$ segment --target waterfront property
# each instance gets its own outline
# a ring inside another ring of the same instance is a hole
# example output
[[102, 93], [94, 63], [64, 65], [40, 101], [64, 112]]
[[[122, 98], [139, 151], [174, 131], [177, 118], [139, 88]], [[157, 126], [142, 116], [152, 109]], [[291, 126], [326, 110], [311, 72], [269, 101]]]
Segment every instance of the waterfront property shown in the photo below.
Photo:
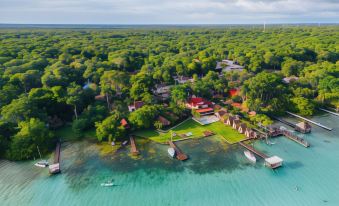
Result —
[[219, 72], [219, 73], [223, 72], [236, 71], [241, 71], [245, 68], [243, 66], [237, 65], [239, 64], [235, 61], [229, 60], [222, 60], [221, 62], [217, 62], [217, 64], [215, 70]]
[[[223, 123], [219, 121], [206, 125], [202, 125], [191, 119], [170, 130], [173, 131], [173, 141], [185, 139], [190, 138], [196, 138], [205, 137], [204, 132], [211, 131], [217, 135], [224, 139], [228, 142], [232, 144], [240, 141], [246, 139], [245, 135], [238, 133], [238, 131], [232, 129], [232, 127], [224, 125]], [[134, 135], [150, 139], [157, 142], [162, 143], [166, 143], [171, 137], [171, 132], [162, 133], [155, 130], [148, 129], [150, 130], [141, 130], [134, 132]]]
[[170, 147], [174, 149], [176, 153], [176, 158], [179, 160], [183, 161], [188, 159], [188, 156], [179, 149], [176, 144], [172, 141], [168, 141], [168, 142], [170, 146]]
[[129, 112], [132, 112], [140, 108], [144, 105], [144, 102], [142, 101], [134, 101], [133, 104], [129, 105], [128, 108]]
[[281, 166], [282, 166], [283, 161], [284, 160], [277, 156], [275, 156], [269, 157], [269, 156], [261, 152], [246, 144], [242, 142], [239, 142], [239, 144], [248, 150], [252, 152], [258, 156], [264, 159], [265, 161], [265, 166], [266, 166], [273, 169], [277, 168]]

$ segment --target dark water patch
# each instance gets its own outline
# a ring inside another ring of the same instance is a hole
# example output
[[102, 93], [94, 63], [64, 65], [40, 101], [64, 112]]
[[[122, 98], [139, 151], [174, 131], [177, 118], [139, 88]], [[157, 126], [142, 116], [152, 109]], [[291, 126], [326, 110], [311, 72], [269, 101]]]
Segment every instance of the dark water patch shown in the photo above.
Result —
[[294, 169], [298, 169], [304, 166], [302, 162], [298, 161], [294, 161], [292, 162], [288, 162], [284, 164], [289, 168]]

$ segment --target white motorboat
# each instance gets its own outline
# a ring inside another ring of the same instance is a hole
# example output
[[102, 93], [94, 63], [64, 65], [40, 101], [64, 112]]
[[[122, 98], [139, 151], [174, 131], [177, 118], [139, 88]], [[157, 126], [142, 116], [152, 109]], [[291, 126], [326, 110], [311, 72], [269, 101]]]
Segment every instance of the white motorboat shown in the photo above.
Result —
[[[35, 165], [35, 166], [44, 168], [48, 166], [49, 166], [49, 164], [47, 160], [41, 160], [33, 165]], [[37, 145], [38, 154], [39, 152], [40, 159], [42, 159], [40, 151], [38, 146]]]
[[42, 160], [34, 164], [35, 166], [44, 168], [48, 166], [49, 166], [49, 164], [47, 160]]
[[250, 151], [246, 150], [245, 152], [244, 150], [244, 153], [247, 158], [248, 159], [252, 162], [256, 163], [254, 162], [256, 162], [256, 158]]
[[168, 147], [168, 153], [173, 159], [175, 156], [175, 149], [174, 149], [170, 147], [169, 149]]
[[109, 182], [101, 183], [101, 186], [105, 187], [109, 187], [114, 186], [116, 185], [111, 181], [107, 181]]

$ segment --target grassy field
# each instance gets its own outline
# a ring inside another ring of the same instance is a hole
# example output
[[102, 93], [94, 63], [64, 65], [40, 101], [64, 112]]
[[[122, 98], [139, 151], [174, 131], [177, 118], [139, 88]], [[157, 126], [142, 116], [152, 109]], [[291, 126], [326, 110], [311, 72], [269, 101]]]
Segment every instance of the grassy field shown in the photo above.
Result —
[[[211, 124], [202, 126], [193, 120], [189, 120], [184, 123], [173, 129], [171, 130], [178, 135], [172, 138], [174, 139], [172, 140], [178, 140], [183, 138], [179, 135], [181, 134], [185, 134], [191, 131], [192, 135], [190, 138], [198, 138], [202, 136], [203, 136], [203, 132], [209, 130], [209, 131], [213, 131], [214, 133], [222, 138], [224, 138], [230, 143], [235, 143], [246, 138], [243, 134], [239, 134], [236, 130], [234, 130], [230, 127], [225, 125], [220, 122], [216, 122]], [[154, 130], [141, 130], [133, 133], [134, 135], [150, 139], [157, 142], [163, 143], [167, 142], [170, 138], [171, 133], [170, 132], [166, 133], [160, 133]]]

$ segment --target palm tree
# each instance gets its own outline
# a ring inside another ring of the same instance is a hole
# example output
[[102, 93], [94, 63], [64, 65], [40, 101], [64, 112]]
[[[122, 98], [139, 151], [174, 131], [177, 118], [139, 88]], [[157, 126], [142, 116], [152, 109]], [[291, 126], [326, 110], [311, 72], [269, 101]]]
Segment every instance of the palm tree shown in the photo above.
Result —
[[156, 121], [154, 124], [154, 125], [157, 129], [161, 129], [163, 126], [163, 125], [160, 121]]

